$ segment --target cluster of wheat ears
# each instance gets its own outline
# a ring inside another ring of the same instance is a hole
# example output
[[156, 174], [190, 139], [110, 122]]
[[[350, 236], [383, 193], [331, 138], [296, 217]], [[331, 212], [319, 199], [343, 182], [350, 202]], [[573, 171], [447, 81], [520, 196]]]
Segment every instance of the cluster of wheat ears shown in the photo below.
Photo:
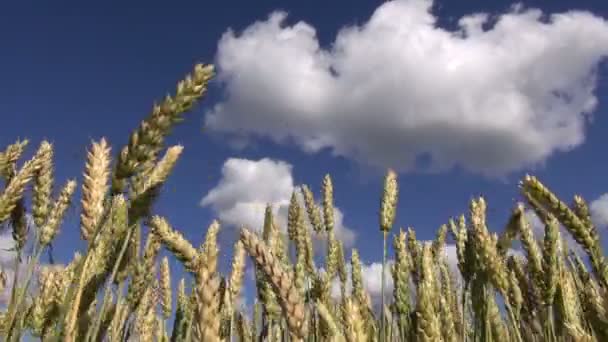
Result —
[[[2, 270], [0, 287], [12, 286], [8, 306], [0, 317], [0, 334], [6, 342], [34, 336], [46, 341], [320, 341], [608, 341], [608, 262], [603, 255], [598, 231], [591, 221], [587, 203], [578, 195], [570, 206], [561, 201], [535, 178], [527, 175], [520, 185], [524, 203], [517, 204], [502, 234], [491, 233], [486, 226], [484, 198], [473, 199], [469, 213], [441, 225], [434, 242], [417, 241], [413, 228], [399, 231], [393, 238], [394, 261], [387, 263], [387, 241], [395, 219], [398, 190], [396, 173], [388, 171], [380, 201], [379, 230], [384, 241], [383, 269], [390, 266], [394, 293], [385, 293], [385, 280], [382, 276], [382, 303], [376, 311], [363, 284], [361, 262], [356, 249], [350, 255], [351, 272], [347, 272], [344, 246], [334, 235], [333, 189], [330, 176], [324, 177], [319, 205], [309, 187], [302, 186], [303, 204], [292, 194], [285, 235], [273, 218], [271, 207], [267, 208], [261, 234], [243, 227], [234, 248], [231, 275], [222, 277], [217, 270], [219, 222], [211, 222], [202, 245], [197, 249], [163, 218], [152, 214], [152, 205], [182, 151], [182, 146], [165, 147], [164, 141], [171, 129], [205, 92], [214, 71], [211, 65], [197, 65], [192, 73], [179, 83], [174, 97], [167, 96], [136, 129], [111, 166], [110, 148], [104, 139], [93, 143], [88, 151], [82, 187], [80, 232], [88, 247], [63, 267], [42, 266], [39, 259], [56, 235], [77, 185], [70, 179], [53, 199], [53, 146], [43, 141], [33, 158], [17, 166], [28, 141], [19, 141], [0, 152], [0, 174], [6, 181], [0, 196], [0, 223], [9, 223], [19, 259], [13, 281]], [[253, 261], [256, 279], [256, 302], [251, 316], [237, 306], [240, 297], [247, 254]], [[174, 309], [168, 259], [157, 256], [164, 246], [193, 277], [189, 286], [183, 278], [179, 283]], [[28, 235], [25, 195], [30, 187], [35, 236], [33, 253], [25, 258], [23, 249]], [[459, 276], [448, 267], [444, 248], [449, 233], [456, 245]], [[316, 266], [312, 241], [313, 233], [327, 240], [324, 264]], [[524, 210], [533, 210], [544, 224], [544, 238], [537, 242]], [[568, 248], [560, 232], [568, 232], [581, 248]], [[509, 253], [518, 238], [522, 253]], [[331, 287], [339, 283], [340, 296], [332, 296]]]

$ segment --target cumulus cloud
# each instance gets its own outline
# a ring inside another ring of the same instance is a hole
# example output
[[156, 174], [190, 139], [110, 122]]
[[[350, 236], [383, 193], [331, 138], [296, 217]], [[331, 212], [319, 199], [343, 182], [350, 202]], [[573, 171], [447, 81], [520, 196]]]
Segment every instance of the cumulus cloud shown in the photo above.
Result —
[[[298, 186], [294, 185], [292, 174], [292, 166], [285, 162], [266, 158], [255, 161], [244, 159], [231, 158], [226, 161], [222, 168], [222, 176], [218, 184], [205, 195], [201, 202], [201, 206], [209, 206], [215, 211], [222, 223], [235, 227], [247, 226], [251, 229], [260, 230], [263, 225], [265, 208], [267, 204], [271, 204], [276, 222], [286, 232], [288, 208], [292, 192], [296, 189], [301, 206], [303, 202]], [[336, 236], [348, 247], [353, 246], [356, 236], [354, 232], [343, 224], [343, 214], [337, 206], [334, 210], [335, 225], [334, 229]]]
[[458, 166], [476, 173], [493, 176], [540, 165], [550, 156], [558, 152], [571, 150], [584, 142], [586, 124], [598, 101], [594, 93], [598, 66], [608, 53], [608, 22], [587, 12], [574, 11], [546, 16], [539, 10], [516, 8], [495, 18], [489, 24], [487, 14], [477, 14], [461, 17], [458, 31], [451, 31], [437, 26], [431, 0], [399, 0], [382, 3], [365, 23], [359, 26], [345, 26], [337, 33], [330, 48], [321, 47], [314, 27], [302, 21], [290, 26], [284, 24], [287, 13], [273, 12], [267, 20], [255, 22], [242, 32], [227, 31], [219, 41], [217, 55], [218, 77], [225, 87], [226, 98], [206, 113], [206, 125], [216, 132], [230, 133], [236, 139], [267, 137], [279, 143], [294, 143], [311, 154], [327, 147], [333, 154], [350, 158], [368, 166], [382, 168], [391, 167], [404, 171], [424, 167], [430, 171], [439, 171]]
[[608, 193], [602, 195], [598, 198], [590, 203], [590, 209], [592, 220], [597, 226], [604, 227], [608, 226]]

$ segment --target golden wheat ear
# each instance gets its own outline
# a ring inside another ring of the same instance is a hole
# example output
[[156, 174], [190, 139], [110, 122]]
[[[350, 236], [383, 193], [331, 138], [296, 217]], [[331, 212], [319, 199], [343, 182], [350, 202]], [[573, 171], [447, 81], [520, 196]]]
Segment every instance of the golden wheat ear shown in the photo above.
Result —
[[256, 235], [244, 227], [241, 231], [241, 239], [246, 250], [268, 277], [272, 284], [278, 296], [290, 332], [296, 340], [303, 340], [307, 334], [307, 330], [306, 311], [304, 301], [294, 283], [294, 278], [292, 273], [287, 271], [281, 264], [279, 260], [275, 257], [265, 243]]

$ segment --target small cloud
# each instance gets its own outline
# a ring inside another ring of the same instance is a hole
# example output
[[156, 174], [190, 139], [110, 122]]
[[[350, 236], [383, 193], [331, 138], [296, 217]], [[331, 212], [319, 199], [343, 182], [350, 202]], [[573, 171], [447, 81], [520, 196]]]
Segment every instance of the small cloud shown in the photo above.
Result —
[[598, 198], [590, 203], [590, 209], [592, 220], [595, 224], [600, 227], [604, 227], [608, 226], [608, 193], [602, 195]]
[[[267, 203], [272, 206], [276, 223], [285, 232], [287, 225], [287, 214], [292, 192], [296, 191], [301, 205], [303, 205], [303, 200], [298, 187], [293, 183], [292, 166], [288, 163], [267, 158], [256, 160], [229, 158], [223, 165], [221, 178], [216, 186], [208, 192], [200, 202], [201, 206], [211, 207], [218, 216], [221, 223], [237, 228], [243, 226], [260, 231], [263, 226], [264, 214]], [[336, 237], [342, 241], [346, 247], [352, 247], [356, 238], [356, 233], [343, 224], [343, 214], [337, 206], [334, 210], [334, 230]], [[316, 241], [321, 244], [325, 238], [320, 238]], [[323, 250], [321, 247], [316, 250]]]

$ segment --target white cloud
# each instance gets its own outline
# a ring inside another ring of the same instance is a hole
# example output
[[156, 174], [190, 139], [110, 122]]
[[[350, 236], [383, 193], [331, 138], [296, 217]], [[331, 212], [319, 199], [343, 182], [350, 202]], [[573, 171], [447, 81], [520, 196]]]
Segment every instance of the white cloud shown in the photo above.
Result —
[[[377, 297], [381, 295], [382, 283], [382, 263], [376, 262], [371, 264], [362, 266], [363, 282], [364, 287], [370, 294], [373, 298]], [[386, 295], [392, 293], [393, 287], [392, 276], [390, 270], [390, 268], [393, 263], [392, 261], [388, 261], [385, 273], [386, 288]]]
[[592, 220], [595, 224], [600, 227], [604, 227], [608, 226], [608, 193], [602, 195], [598, 198], [590, 203], [590, 209]]
[[[201, 202], [201, 206], [209, 206], [215, 211], [222, 223], [235, 227], [247, 226], [251, 229], [260, 230], [263, 225], [265, 207], [268, 202], [272, 205], [276, 222], [285, 232], [287, 224], [287, 213], [292, 191], [297, 190], [301, 205], [303, 203], [299, 189], [293, 184], [292, 166], [286, 162], [273, 160], [266, 158], [255, 161], [251, 160], [231, 158], [226, 161], [222, 168], [222, 177], [218, 184], [205, 195]], [[343, 224], [343, 214], [337, 206], [334, 210], [335, 225], [334, 229], [336, 236], [348, 247], [352, 246], [357, 235]]]
[[548, 21], [541, 20], [542, 11], [515, 9], [496, 18], [496, 23], [487, 30], [481, 29], [488, 15], [477, 14], [460, 18], [460, 31], [450, 31], [435, 26], [437, 18], [431, 12], [432, 0], [400, 0], [382, 3], [364, 25], [345, 27], [338, 32], [330, 49], [320, 47], [315, 28], [303, 21], [291, 26], [283, 25], [287, 13], [273, 12], [267, 20], [254, 23], [241, 33], [227, 31], [219, 41], [217, 56], [218, 76], [226, 86], [226, 99], [207, 113], [206, 124], [217, 132], [230, 132], [235, 139], [263, 136], [283, 143], [293, 141], [304, 150], [312, 153], [328, 147], [334, 154], [347, 157], [369, 166], [405, 170], [416, 168], [420, 157], [430, 157], [430, 170], [443, 170], [459, 165], [473, 172], [494, 176], [540, 164], [556, 152], [567, 151], [584, 143], [586, 119], [598, 104], [594, 92], [597, 65], [608, 53], [608, 24], [601, 18], [585, 12], [569, 12], [551, 15]]

